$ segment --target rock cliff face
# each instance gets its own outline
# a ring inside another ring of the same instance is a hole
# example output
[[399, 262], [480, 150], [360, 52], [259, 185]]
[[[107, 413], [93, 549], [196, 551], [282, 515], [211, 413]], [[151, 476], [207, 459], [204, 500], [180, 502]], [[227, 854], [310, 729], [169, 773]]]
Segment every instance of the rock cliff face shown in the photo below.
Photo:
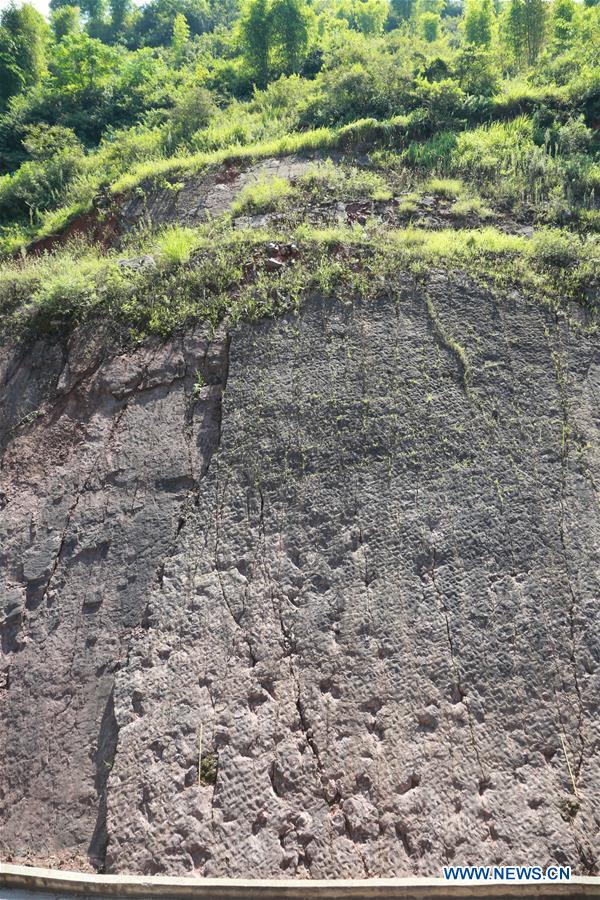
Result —
[[[115, 872], [318, 877], [437, 873], [445, 862], [571, 863], [580, 874], [596, 871], [599, 846], [599, 511], [600, 352], [597, 339], [518, 297], [500, 300], [463, 279], [431, 275], [426, 295], [408, 279], [401, 291], [370, 305], [313, 297], [295, 314], [212, 334], [200, 327], [165, 343], [116, 353], [102, 333], [75, 332], [67, 343], [2, 349], [0, 558], [2, 565], [2, 758], [0, 842], [4, 859], [96, 866]], [[468, 359], [457, 353], [452, 338], [462, 340]]]

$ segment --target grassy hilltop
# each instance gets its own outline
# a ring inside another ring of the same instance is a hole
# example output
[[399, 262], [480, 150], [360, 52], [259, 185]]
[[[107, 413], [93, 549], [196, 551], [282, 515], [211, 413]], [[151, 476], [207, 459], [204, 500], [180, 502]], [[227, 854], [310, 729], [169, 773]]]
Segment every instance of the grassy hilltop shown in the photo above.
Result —
[[[514, 282], [554, 304], [573, 297], [593, 304], [598, 250], [600, 170], [600, 6], [568, 0], [469, 0], [465, 5], [447, 0], [252, 0], [244, 4], [203, 0], [153, 0], [139, 9], [123, 0], [87, 0], [79, 9], [54, 0], [49, 24], [28, 4], [4, 11], [0, 31], [0, 166], [0, 246], [7, 260], [0, 271], [0, 292], [5, 330], [85, 317], [99, 308], [124, 320], [136, 334], [169, 331], [188, 317], [269, 311], [279, 304], [293, 302], [301, 288], [330, 279], [332, 265], [342, 280], [359, 281], [367, 265], [389, 275], [389, 266], [465, 265], [474, 274], [506, 284]], [[314, 163], [300, 179], [269, 177], [247, 187], [223, 216], [196, 229], [137, 228], [127, 236], [128, 254], [153, 253], [156, 265], [149, 271], [119, 267], [124, 241], [106, 250], [80, 238], [49, 258], [27, 257], [28, 244], [61, 232], [72, 221], [90, 214], [100, 222], [126, 197], [181, 190], [184, 182], [230, 165], [246, 167], [258, 160], [293, 155], [310, 155]], [[293, 240], [302, 246], [293, 264], [248, 283], [242, 264], [253, 245], [274, 240]], [[350, 232], [336, 221], [316, 221], [310, 210], [323, 201], [367, 203]], [[362, 262], [350, 268], [334, 249], [340, 242], [354, 248]], [[285, 284], [286, 300], [272, 300], [272, 285], [283, 277], [297, 285]], [[442, 220], [427, 217], [427, 203], [442, 210]], [[379, 282], [368, 274], [361, 289], [373, 292]], [[270, 212], [268, 225], [251, 217]], [[247, 299], [261, 289], [267, 297]], [[382, 215], [391, 205], [395, 219]]]

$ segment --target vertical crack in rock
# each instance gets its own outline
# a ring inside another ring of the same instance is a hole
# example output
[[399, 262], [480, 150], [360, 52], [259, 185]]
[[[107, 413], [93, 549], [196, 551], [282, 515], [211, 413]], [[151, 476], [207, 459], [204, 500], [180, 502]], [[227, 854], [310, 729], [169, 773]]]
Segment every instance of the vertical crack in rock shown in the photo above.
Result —
[[222, 432], [222, 398], [227, 385], [229, 370], [230, 335], [227, 331], [223, 331], [222, 335], [218, 340], [211, 342], [204, 355], [203, 366], [206, 370], [209, 352], [215, 347], [222, 358], [219, 363], [216, 374], [207, 378], [208, 384], [215, 384], [214, 378], [219, 387], [217, 400], [214, 411], [215, 419], [214, 423], [216, 434], [210, 443], [204, 458], [198, 481], [198, 486], [208, 473], [213, 457], [220, 447]]
[[462, 385], [468, 398], [471, 399], [471, 370], [469, 360], [465, 350], [448, 332], [438, 313], [431, 297], [425, 288], [422, 285], [421, 290], [423, 299], [432, 325], [437, 338], [441, 345], [447, 350], [457, 363], [461, 374]]
[[[564, 715], [558, 685], [564, 684], [561, 661], [555, 642], [555, 631], [551, 617], [547, 614], [545, 599], [542, 595], [540, 602], [540, 613], [543, 619], [547, 644], [548, 655], [552, 662], [552, 674], [551, 689], [559, 728], [563, 726]], [[509, 318], [508, 323], [500, 305], [498, 309], [501, 316], [501, 330], [511, 377], [512, 401], [519, 423], [520, 433], [523, 439], [528, 439], [524, 425], [522, 405], [523, 399], [520, 395], [522, 390], [519, 378], [518, 359], [513, 357]], [[511, 554], [513, 561], [513, 570], [516, 575], [518, 568], [515, 561], [515, 546], [511, 531], [506, 516], [504, 499], [500, 495], [500, 505], [505, 525], [505, 531], [510, 540]], [[544, 325], [545, 344], [549, 345], [550, 336], [548, 328]], [[550, 347], [554, 375], [558, 379], [553, 352]], [[491, 428], [495, 428], [496, 424], [488, 423]], [[514, 465], [514, 457], [511, 452], [511, 457]], [[540, 477], [536, 468], [536, 477]]]
[[293, 634], [287, 627], [284, 619], [282, 597], [276, 598], [270, 570], [267, 561], [267, 552], [265, 522], [265, 499], [261, 485], [259, 481], [256, 486], [260, 498], [259, 515], [259, 537], [261, 549], [261, 559], [263, 574], [269, 587], [269, 598], [274, 615], [278, 621], [281, 634], [283, 657], [288, 658], [292, 676], [297, 687], [293, 669], [293, 654], [295, 650], [295, 643]]
[[[280, 592], [276, 592], [276, 584], [273, 580], [268, 562], [265, 515], [266, 504], [262, 486], [258, 482], [257, 487], [260, 501], [259, 516], [259, 532], [263, 573], [268, 586], [271, 605], [278, 620], [281, 633], [283, 656], [287, 660], [289, 673], [293, 687], [293, 693], [297, 716], [304, 740], [314, 760], [316, 789], [324, 804], [330, 812], [335, 812], [342, 798], [337, 791], [332, 799], [328, 794], [326, 784], [326, 774], [317, 740], [310, 722], [307, 707], [302, 697], [301, 679], [297, 670], [295, 658], [298, 652], [293, 631], [286, 623], [283, 608], [283, 598]], [[344, 815], [345, 828], [349, 838], [352, 842], [366, 876], [370, 878], [371, 874], [364, 855], [352, 836], [346, 816]], [[278, 795], [273, 773], [275, 764], [271, 765], [269, 775], [274, 793]]]
[[372, 631], [375, 631], [371, 603], [372, 594], [371, 587], [372, 578], [369, 568], [369, 563], [364, 536], [363, 528], [359, 518], [358, 510], [359, 506], [357, 493], [355, 491], [355, 496], [354, 500], [355, 506], [355, 518], [358, 523], [358, 548], [361, 553], [364, 568], [362, 574], [366, 596], [367, 610], [368, 617]]
[[221, 537], [221, 509], [227, 485], [227, 481], [220, 491], [220, 483], [219, 474], [217, 471], [215, 487], [216, 494], [215, 507], [215, 531], [214, 554], [214, 568], [219, 584], [221, 596], [236, 629], [247, 646], [248, 655], [250, 660], [251, 667], [255, 666], [257, 661], [257, 657], [253, 649], [249, 636], [241, 623], [244, 613], [244, 605], [240, 613], [236, 614], [227, 596], [223, 580], [219, 558], [219, 554]]
[[[195, 399], [193, 393], [194, 388], [190, 389], [190, 364], [185, 351], [185, 342], [183, 334], [180, 341], [180, 349], [184, 362], [184, 370], [182, 379], [186, 401], [186, 405], [183, 426], [183, 431], [184, 441], [187, 452], [188, 464], [190, 477], [194, 482], [195, 478], [192, 450], [194, 412]], [[203, 358], [203, 365], [206, 358], [206, 351]]]
[[95, 829], [88, 848], [88, 859], [98, 872], [105, 872], [106, 854], [108, 843], [107, 823], [108, 779], [115, 759], [118, 740], [118, 726], [115, 714], [114, 703], [114, 687], [108, 699], [101, 722], [95, 758], [95, 764], [96, 772], [94, 784], [98, 800], [98, 812]]

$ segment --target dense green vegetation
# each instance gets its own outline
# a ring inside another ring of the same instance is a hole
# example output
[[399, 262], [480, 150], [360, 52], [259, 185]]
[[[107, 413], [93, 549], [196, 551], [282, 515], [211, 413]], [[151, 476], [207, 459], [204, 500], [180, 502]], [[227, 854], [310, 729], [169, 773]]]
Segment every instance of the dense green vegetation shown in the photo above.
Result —
[[[142, 267], [123, 265], [117, 252], [101, 253], [95, 247], [73, 245], [60, 255], [34, 257], [25, 268], [17, 261], [4, 264], [0, 276], [3, 331], [44, 333], [85, 321], [97, 313], [129, 329], [135, 338], [148, 334], [167, 335], [189, 319], [219, 322], [226, 313], [232, 322], [239, 318], [255, 318], [295, 307], [308, 292], [315, 290], [365, 298], [377, 296], [409, 273], [418, 280], [426, 275], [433, 265], [449, 271], [460, 268], [482, 282], [502, 288], [516, 285], [525, 293], [556, 310], [567, 300], [579, 299], [594, 272], [593, 258], [598, 256], [599, 244], [597, 237], [581, 238], [550, 230], [540, 232], [533, 241], [489, 228], [477, 231], [462, 230], [384, 229], [373, 223], [364, 227], [319, 229], [301, 225], [290, 235], [256, 230], [231, 231], [224, 222], [195, 229], [172, 227], [153, 237], [138, 238], [129, 248], [132, 253], [152, 252], [156, 265]], [[299, 250], [290, 264], [274, 271], [268, 264], [273, 243], [291, 238]]]
[[[72, 218], [91, 209], [98, 198], [178, 184], [190, 173], [208, 171], [229, 160], [250, 160], [294, 153], [343, 153], [350, 169], [318, 166], [297, 185], [279, 178], [244, 191], [234, 202], [233, 216], [284, 209], [325, 195], [382, 202], [398, 196], [410, 230], [377, 235], [379, 246], [413, 268], [432, 255], [494, 275], [487, 255], [527, 259], [527, 276], [511, 263], [504, 270], [549, 301], [551, 289], [568, 296], [585, 293], [598, 251], [600, 172], [600, 4], [568, 0], [392, 0], [151, 0], [140, 8], [128, 0], [82, 0], [79, 7], [52, 0], [50, 23], [27, 4], [8, 7], [0, 16], [0, 248], [8, 255], [24, 249], [32, 239], [60, 231]], [[184, 289], [175, 304], [168, 288], [175, 274], [207, 296], [202, 277], [212, 279], [211, 316], [235, 295], [241, 257], [251, 244], [274, 236], [232, 232], [228, 216], [209, 228], [220, 230], [224, 255], [197, 255], [213, 238], [206, 228], [135, 237], [137, 253], [150, 241], [159, 263], [149, 272], [119, 268], [116, 255], [80, 246], [68, 248], [63, 257], [4, 264], [0, 279], [4, 326], [22, 327], [25, 320], [50, 321], [85, 315], [102, 304], [139, 331], [162, 331], [181, 322], [194, 306]], [[501, 215], [542, 229], [533, 241], [492, 230], [438, 236], [412, 228], [417, 196], [424, 191], [449, 202], [456, 227], [477, 220], [481, 229]], [[304, 241], [308, 271], [331, 270], [326, 233], [302, 234], [298, 215], [287, 222], [287, 234]], [[344, 237], [363, 254], [376, 225]], [[164, 310], [159, 299], [145, 307], [149, 296], [170, 298]], [[285, 279], [304, 266], [286, 267]]]

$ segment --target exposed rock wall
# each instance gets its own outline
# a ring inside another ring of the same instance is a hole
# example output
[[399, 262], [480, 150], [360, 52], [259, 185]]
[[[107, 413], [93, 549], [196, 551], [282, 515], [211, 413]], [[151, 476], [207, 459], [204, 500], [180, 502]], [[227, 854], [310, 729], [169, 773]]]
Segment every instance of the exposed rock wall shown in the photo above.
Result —
[[[117, 356], [107, 353], [108, 336], [75, 333], [66, 348], [38, 343], [31, 351], [20, 353], [5, 349], [2, 370], [2, 438], [0, 538], [2, 617], [2, 752], [0, 847], [4, 855], [80, 863], [89, 856], [94, 864], [103, 863], [106, 841], [104, 822], [105, 786], [117, 740], [112, 695], [115, 673], [127, 662], [132, 632], [143, 620], [149, 594], [174, 541], [187, 496], [218, 444], [221, 390], [226, 377], [226, 341], [192, 333], [181, 339]], [[196, 371], [204, 373], [207, 384], [200, 399], [193, 396]]]
[[[314, 298], [299, 313], [207, 338], [201, 332], [118, 356], [107, 356], [102, 340], [76, 335], [66, 349], [41, 347], [19, 358], [5, 356], [1, 545], [7, 611], [3, 631], [2, 853], [5, 857], [92, 858], [108, 870], [260, 876], [438, 874], [442, 862], [569, 862], [580, 872], [596, 871], [599, 847], [598, 678], [600, 356], [597, 338], [575, 331], [545, 310], [516, 298], [499, 301], [468, 283], [432, 276], [427, 295], [408, 281], [399, 295], [368, 306]], [[198, 784], [199, 729], [204, 763]]]

